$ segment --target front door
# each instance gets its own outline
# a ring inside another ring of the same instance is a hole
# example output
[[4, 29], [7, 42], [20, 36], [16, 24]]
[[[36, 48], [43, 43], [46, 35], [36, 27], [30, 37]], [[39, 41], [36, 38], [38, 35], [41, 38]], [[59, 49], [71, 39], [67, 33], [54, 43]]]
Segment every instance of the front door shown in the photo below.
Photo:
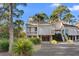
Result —
[[42, 41], [49, 41], [50, 40], [50, 36], [48, 35], [43, 35], [42, 37]]

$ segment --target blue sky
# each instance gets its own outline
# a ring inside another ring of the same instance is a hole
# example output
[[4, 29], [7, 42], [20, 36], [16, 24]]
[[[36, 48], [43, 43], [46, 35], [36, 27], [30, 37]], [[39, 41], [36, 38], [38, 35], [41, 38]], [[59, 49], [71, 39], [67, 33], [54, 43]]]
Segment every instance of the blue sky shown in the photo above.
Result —
[[[58, 3], [28, 3], [26, 7], [20, 6], [18, 6], [18, 8], [24, 10], [24, 13], [22, 17], [20, 18], [23, 20], [25, 21], [23, 22], [27, 22], [28, 18], [31, 16], [36, 15], [34, 14], [41, 12], [45, 12], [49, 17], [53, 11], [57, 6], [62, 5]], [[79, 16], [79, 3], [61, 3], [64, 5], [68, 7], [71, 11], [71, 13], [77, 17], [78, 14]]]

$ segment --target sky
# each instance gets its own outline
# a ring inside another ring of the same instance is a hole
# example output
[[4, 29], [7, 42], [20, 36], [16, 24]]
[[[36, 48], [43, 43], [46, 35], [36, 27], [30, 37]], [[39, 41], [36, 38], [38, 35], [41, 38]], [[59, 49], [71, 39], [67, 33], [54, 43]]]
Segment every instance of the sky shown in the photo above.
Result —
[[24, 14], [23, 15], [20, 19], [21, 19], [26, 23], [28, 20], [28, 18], [38, 13], [43, 12], [47, 14], [49, 17], [53, 11], [53, 9], [54, 11], [56, 7], [60, 5], [64, 5], [68, 7], [71, 11], [71, 12], [75, 17], [76, 15], [76, 19], [79, 14], [79, 3], [60, 3], [62, 4], [58, 3], [28, 3], [27, 6], [21, 6], [21, 5], [17, 7], [20, 9], [24, 10]]

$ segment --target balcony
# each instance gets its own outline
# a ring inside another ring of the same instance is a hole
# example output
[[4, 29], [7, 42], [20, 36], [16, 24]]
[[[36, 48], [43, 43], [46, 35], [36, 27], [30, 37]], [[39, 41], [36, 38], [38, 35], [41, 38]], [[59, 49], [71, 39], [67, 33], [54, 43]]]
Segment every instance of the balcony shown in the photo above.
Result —
[[30, 35], [37, 35], [37, 32], [28, 32], [25, 34]]

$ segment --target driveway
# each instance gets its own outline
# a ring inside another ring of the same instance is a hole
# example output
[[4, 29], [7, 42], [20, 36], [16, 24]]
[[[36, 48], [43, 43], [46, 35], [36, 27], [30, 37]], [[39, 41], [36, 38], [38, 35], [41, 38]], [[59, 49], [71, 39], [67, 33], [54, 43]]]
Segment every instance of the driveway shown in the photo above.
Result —
[[79, 43], [76, 43], [72, 45], [71, 43], [71, 45], [63, 43], [60, 43], [55, 46], [52, 45], [48, 42], [42, 42], [41, 45], [41, 49], [33, 54], [33, 56], [79, 56]]
[[0, 52], [0, 56], [10, 56], [8, 52]]

